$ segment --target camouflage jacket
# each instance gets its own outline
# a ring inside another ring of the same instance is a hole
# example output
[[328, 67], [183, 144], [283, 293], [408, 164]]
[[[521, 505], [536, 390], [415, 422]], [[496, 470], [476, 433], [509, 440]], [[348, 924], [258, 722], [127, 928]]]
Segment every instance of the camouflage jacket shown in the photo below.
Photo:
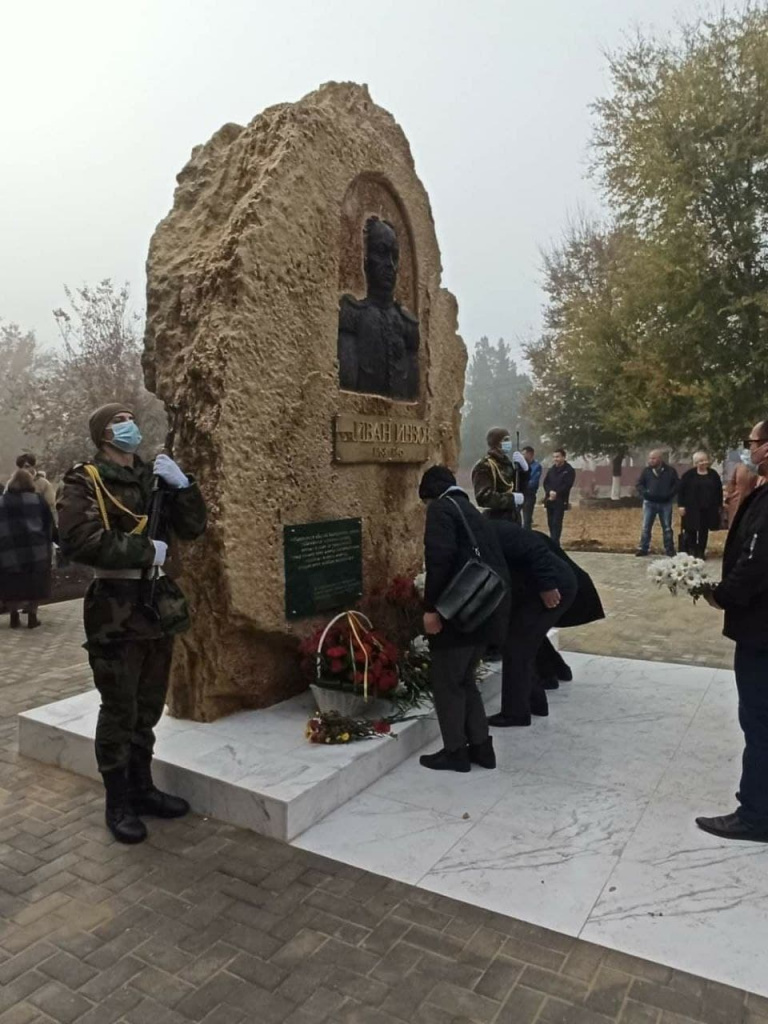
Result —
[[504, 518], [516, 522], [521, 520], [514, 496], [516, 489], [520, 493], [525, 493], [530, 473], [518, 472], [517, 489], [515, 485], [515, 467], [511, 460], [504, 455], [491, 451], [475, 465], [472, 471], [472, 482], [477, 505], [494, 518]]
[[[58, 505], [60, 546], [63, 555], [75, 562], [107, 570], [147, 570], [146, 579], [97, 579], [90, 587], [85, 600], [84, 615], [88, 649], [125, 640], [156, 637], [180, 632], [189, 627], [189, 617], [183, 594], [169, 577], [161, 577], [154, 586], [152, 609], [148, 598], [153, 589], [149, 580], [155, 549], [145, 532], [135, 532], [138, 517], [149, 513], [153, 480], [152, 467], [137, 458], [133, 467], [122, 467], [98, 454], [93, 461], [107, 492], [129, 512], [123, 511], [106, 497], [105, 506], [110, 528], [105, 528], [94, 485], [84, 465], [78, 464], [66, 474]], [[163, 489], [163, 509], [156, 537], [170, 543], [174, 536], [184, 540], [193, 540], [203, 533], [206, 525], [205, 505], [197, 484], [193, 480], [186, 489]]]

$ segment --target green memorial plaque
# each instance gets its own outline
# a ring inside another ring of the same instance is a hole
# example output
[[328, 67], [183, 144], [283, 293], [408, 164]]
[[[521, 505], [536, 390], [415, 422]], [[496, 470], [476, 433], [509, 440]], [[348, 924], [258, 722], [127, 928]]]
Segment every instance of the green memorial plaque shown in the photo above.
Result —
[[284, 526], [285, 596], [287, 619], [297, 619], [354, 606], [363, 593], [362, 562], [362, 520], [357, 518]]

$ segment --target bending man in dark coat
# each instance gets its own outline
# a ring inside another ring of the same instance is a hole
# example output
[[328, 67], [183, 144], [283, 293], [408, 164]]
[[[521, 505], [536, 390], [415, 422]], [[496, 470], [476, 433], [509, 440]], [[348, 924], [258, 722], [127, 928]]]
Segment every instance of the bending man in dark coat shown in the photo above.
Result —
[[536, 655], [549, 630], [556, 625], [575, 600], [577, 589], [576, 576], [568, 564], [556, 555], [536, 533], [504, 521], [491, 521], [507, 564], [511, 579], [509, 630], [503, 650], [501, 712], [488, 720], [493, 727], [531, 726], [531, 715], [548, 716], [548, 700], [535, 669]]
[[424, 630], [429, 639], [431, 655], [430, 674], [434, 702], [443, 740], [443, 749], [434, 754], [422, 756], [419, 761], [424, 768], [469, 772], [472, 762], [493, 769], [496, 763], [483, 702], [475, 681], [476, 670], [488, 643], [501, 643], [508, 614], [506, 602], [475, 633], [462, 633], [443, 620], [435, 608], [441, 595], [455, 575], [472, 555], [472, 547], [461, 517], [463, 513], [478, 542], [481, 558], [506, 580], [507, 572], [505, 562], [489, 523], [470, 502], [466, 493], [456, 486], [455, 476], [446, 466], [435, 466], [425, 472], [420, 485], [419, 495], [427, 504], [425, 535], [425, 565]]

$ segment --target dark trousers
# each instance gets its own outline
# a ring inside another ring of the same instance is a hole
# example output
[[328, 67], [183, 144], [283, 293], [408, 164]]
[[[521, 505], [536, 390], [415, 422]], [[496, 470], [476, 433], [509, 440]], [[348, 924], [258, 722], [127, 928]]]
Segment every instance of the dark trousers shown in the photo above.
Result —
[[760, 829], [768, 829], [768, 649], [758, 649], [737, 642], [734, 665], [739, 701], [739, 720], [745, 739], [741, 779], [738, 797], [741, 805], [738, 812], [741, 819]]
[[132, 746], [152, 754], [155, 740], [154, 730], [163, 712], [168, 686], [173, 646], [172, 636], [154, 640], [142, 640], [105, 645], [89, 652], [89, 660], [93, 673], [95, 685], [101, 695], [101, 704], [96, 728], [95, 745], [96, 758], [100, 773], [128, 767]]
[[440, 727], [445, 751], [455, 751], [469, 743], [475, 745], [484, 742], [489, 734], [484, 704], [475, 680], [475, 672], [485, 649], [485, 645], [478, 647], [469, 646], [463, 647], [433, 648], [431, 652], [430, 669], [430, 679], [435, 709]]
[[684, 531], [686, 550], [688, 554], [698, 557], [704, 557], [708, 541], [709, 531], [707, 527], [696, 530], [694, 529], [685, 529]]
[[551, 504], [547, 504], [546, 508], [547, 512], [548, 528], [550, 537], [555, 543], [560, 544], [561, 533], [562, 534], [565, 506], [559, 502]]
[[536, 673], [542, 680], [559, 678], [561, 671], [568, 666], [559, 652], [553, 645], [546, 635], [541, 643], [536, 656], [535, 665], [535, 669]]
[[513, 611], [503, 652], [502, 673], [502, 694], [501, 713], [506, 717], [531, 715], [531, 698], [535, 693], [543, 698], [544, 692], [535, 668], [537, 653], [549, 630], [554, 627], [575, 599], [576, 587], [574, 576], [573, 584], [559, 587], [562, 599], [560, 605], [554, 609], [547, 609], [537, 595]]
[[526, 492], [522, 509], [523, 515], [523, 526], [528, 529], [533, 529], [533, 521], [536, 502], [536, 492]]

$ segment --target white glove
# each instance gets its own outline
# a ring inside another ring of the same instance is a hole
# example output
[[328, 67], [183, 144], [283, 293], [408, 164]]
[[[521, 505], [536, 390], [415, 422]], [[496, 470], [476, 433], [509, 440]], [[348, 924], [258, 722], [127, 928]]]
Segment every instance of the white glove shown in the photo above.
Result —
[[154, 545], [155, 551], [153, 566], [161, 566], [165, 563], [167, 554], [168, 547], [167, 543], [153, 538], [150, 542]]
[[170, 487], [178, 489], [189, 487], [189, 481], [187, 477], [176, 463], [168, 456], [161, 453], [156, 458], [153, 469], [154, 473], [166, 482]]
[[518, 492], [514, 492], [514, 498], [515, 506], [518, 507], [522, 506], [524, 503], [524, 495]]
[[519, 452], [515, 451], [512, 456], [512, 462], [518, 466], [523, 472], [529, 472], [530, 467], [524, 456]]

